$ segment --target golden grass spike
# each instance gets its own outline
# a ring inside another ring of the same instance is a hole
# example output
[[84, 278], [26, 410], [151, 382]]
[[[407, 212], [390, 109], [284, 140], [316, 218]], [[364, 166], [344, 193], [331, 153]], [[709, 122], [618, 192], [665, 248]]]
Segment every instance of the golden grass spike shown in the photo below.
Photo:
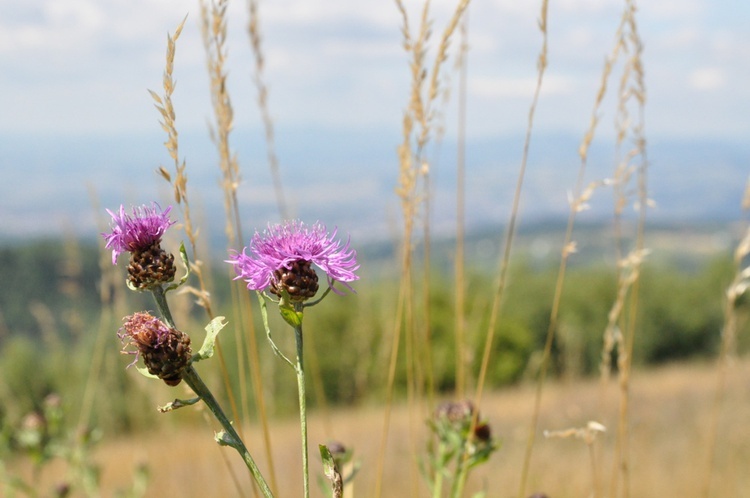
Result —
[[278, 157], [276, 153], [274, 126], [271, 116], [268, 103], [268, 89], [263, 77], [265, 62], [262, 47], [262, 38], [261, 34], [257, 0], [248, 0], [249, 13], [248, 32], [255, 63], [255, 71], [253, 79], [258, 95], [256, 100], [260, 111], [265, 133], [266, 148], [268, 165], [271, 173], [278, 210], [281, 218], [286, 220], [292, 216], [285, 197], [283, 186], [280, 175], [280, 169]]

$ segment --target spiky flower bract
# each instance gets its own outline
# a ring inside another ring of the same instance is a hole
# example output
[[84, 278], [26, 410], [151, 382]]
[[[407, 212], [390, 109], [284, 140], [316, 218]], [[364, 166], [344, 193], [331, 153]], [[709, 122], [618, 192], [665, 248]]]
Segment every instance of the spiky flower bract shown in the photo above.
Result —
[[106, 242], [105, 249], [112, 249], [112, 263], [116, 264], [118, 256], [124, 252], [132, 252], [145, 250], [156, 243], [158, 244], [166, 230], [176, 222], [169, 219], [169, 214], [171, 210], [171, 205], [162, 211], [159, 205], [153, 201], [151, 207], [144, 205], [137, 207], [133, 207], [131, 214], [126, 213], [124, 206], [120, 206], [119, 212], [115, 213], [107, 209], [112, 219], [110, 233], [101, 233]]
[[296, 219], [279, 224], [270, 225], [263, 234], [256, 232], [249, 246], [244, 248], [241, 253], [232, 251], [227, 262], [234, 265], [237, 277], [246, 281], [248, 289], [262, 291], [268, 289], [278, 295], [282, 289], [290, 293], [292, 299], [303, 300], [313, 296], [317, 288], [317, 277], [310, 266], [312, 263], [326, 274], [328, 285], [333, 291], [338, 292], [333, 286], [335, 282], [341, 282], [347, 289], [354, 291], [348, 283], [360, 279], [355, 273], [359, 266], [356, 260], [356, 251], [349, 248], [349, 240], [344, 244], [335, 239], [337, 230], [328, 235], [325, 226], [318, 223], [308, 226]]

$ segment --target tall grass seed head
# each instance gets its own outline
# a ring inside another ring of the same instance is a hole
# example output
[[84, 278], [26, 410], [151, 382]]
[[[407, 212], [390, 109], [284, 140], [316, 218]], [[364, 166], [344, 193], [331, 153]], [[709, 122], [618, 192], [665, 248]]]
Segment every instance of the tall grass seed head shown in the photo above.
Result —
[[132, 208], [132, 212], [128, 215], [122, 205], [117, 213], [107, 210], [112, 218], [111, 225], [111, 232], [102, 234], [106, 242], [105, 248], [112, 250], [112, 261], [115, 265], [119, 256], [122, 252], [130, 252], [130, 261], [128, 266], [129, 282], [132, 287], [142, 290], [173, 281], [175, 275], [174, 256], [161, 249], [161, 238], [169, 227], [175, 223], [169, 217], [171, 206], [162, 211], [160, 207], [154, 202], [150, 207], [145, 205]]
[[[150, 374], [157, 376], [170, 386], [176, 386], [181, 382], [184, 369], [188, 366], [191, 358], [190, 338], [187, 334], [169, 327], [157, 318], [145, 312], [138, 312], [125, 318], [123, 326], [118, 333], [118, 336], [124, 344], [123, 353], [136, 355], [134, 363], [141, 357]], [[136, 350], [125, 350], [130, 346], [134, 346]]]
[[263, 234], [256, 232], [249, 246], [245, 247], [241, 252], [232, 252], [227, 262], [234, 265], [237, 277], [246, 281], [248, 289], [260, 291], [268, 290], [279, 297], [285, 290], [293, 302], [302, 302], [314, 296], [318, 289], [318, 277], [312, 265], [316, 266], [326, 274], [328, 286], [335, 292], [340, 293], [334, 286], [334, 282], [341, 282], [347, 289], [354, 291], [348, 283], [360, 279], [355, 273], [359, 266], [356, 259], [356, 251], [349, 248], [349, 240], [343, 245], [335, 239], [337, 230], [329, 235], [324, 226], [318, 223], [308, 226], [296, 219], [279, 224], [270, 225]]

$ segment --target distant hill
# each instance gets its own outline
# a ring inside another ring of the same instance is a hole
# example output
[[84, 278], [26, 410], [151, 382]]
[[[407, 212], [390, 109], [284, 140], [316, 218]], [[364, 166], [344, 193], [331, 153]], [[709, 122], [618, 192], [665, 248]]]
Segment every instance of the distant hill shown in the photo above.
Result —
[[[167, 204], [172, 197], [167, 183], [154, 172], [161, 163], [171, 169], [159, 132], [123, 136], [0, 136], [0, 238], [14, 238], [67, 232], [94, 237], [99, 231], [96, 218], [107, 207], [160, 199]], [[397, 180], [396, 148], [401, 138], [391, 130], [278, 130], [277, 145], [285, 194], [296, 215], [307, 221], [319, 220], [366, 240], [387, 240], [400, 226], [400, 207], [394, 191]], [[653, 138], [648, 145], [650, 195], [658, 205], [649, 214], [650, 221], [688, 226], [713, 222], [725, 223], [740, 218], [740, 199], [747, 177], [750, 144], [741, 142]], [[467, 143], [466, 214], [470, 230], [506, 223], [522, 149], [522, 136], [475, 139]], [[572, 135], [539, 133], [533, 137], [521, 210], [521, 224], [567, 218], [567, 194], [573, 188], [580, 162], [577, 153], [579, 138]], [[187, 161], [188, 181], [194, 212], [205, 233], [212, 237], [222, 237], [224, 209], [214, 151], [206, 133], [185, 133], [180, 136], [180, 155]], [[242, 170], [242, 183], [238, 192], [247, 234], [278, 218], [264, 144], [258, 131], [236, 129], [233, 139]], [[448, 141], [430, 149], [438, 151], [431, 160], [433, 188], [431, 219], [434, 233], [449, 235], [455, 222], [455, 143]], [[610, 175], [614, 152], [611, 142], [594, 142], [589, 163], [588, 179], [595, 180]], [[594, 195], [592, 210], [581, 214], [581, 222], [602, 222], [611, 218], [611, 191], [603, 190]]]

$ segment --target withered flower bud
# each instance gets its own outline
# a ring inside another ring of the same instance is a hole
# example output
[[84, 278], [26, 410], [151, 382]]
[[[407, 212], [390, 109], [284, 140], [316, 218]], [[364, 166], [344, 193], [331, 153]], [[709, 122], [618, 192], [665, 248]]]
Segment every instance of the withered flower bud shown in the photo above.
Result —
[[169, 327], [158, 319], [145, 312], [139, 312], [125, 318], [125, 322], [118, 335], [126, 347], [133, 344], [137, 350], [122, 351], [127, 354], [136, 354], [136, 362], [138, 357], [142, 357], [145, 365], [150, 373], [162, 379], [167, 385], [176, 386], [181, 382], [184, 369], [188, 366], [191, 358], [190, 338], [187, 334]]

